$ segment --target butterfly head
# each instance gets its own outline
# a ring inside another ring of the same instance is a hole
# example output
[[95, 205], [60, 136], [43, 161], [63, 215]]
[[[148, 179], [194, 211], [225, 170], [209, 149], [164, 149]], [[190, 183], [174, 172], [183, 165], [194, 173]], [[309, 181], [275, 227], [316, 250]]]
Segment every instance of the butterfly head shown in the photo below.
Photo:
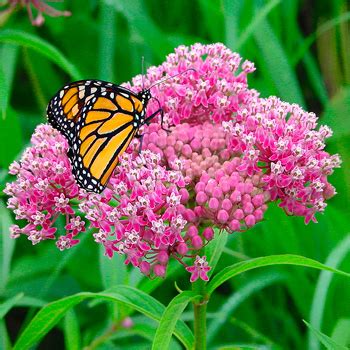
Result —
[[149, 89], [145, 89], [141, 91], [138, 95], [138, 96], [142, 103], [144, 107], [144, 109], [147, 105], [149, 101], [152, 97], [152, 96]]

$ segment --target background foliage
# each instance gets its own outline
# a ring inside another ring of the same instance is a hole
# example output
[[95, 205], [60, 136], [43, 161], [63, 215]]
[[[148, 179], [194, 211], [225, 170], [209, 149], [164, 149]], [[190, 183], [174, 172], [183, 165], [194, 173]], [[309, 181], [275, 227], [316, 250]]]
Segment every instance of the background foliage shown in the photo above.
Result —
[[[1, 23], [0, 34], [0, 191], [9, 179], [7, 167], [25, 148], [36, 125], [45, 121], [45, 107], [52, 95], [66, 82], [81, 78], [97, 78], [120, 83], [141, 72], [141, 56], [145, 57], [146, 66], [159, 64], [179, 44], [222, 42], [256, 64], [257, 70], [250, 78], [249, 84], [260, 91], [262, 96], [276, 95], [289, 102], [295, 102], [319, 115], [321, 124], [327, 124], [335, 131], [327, 149], [332, 153], [340, 153], [344, 166], [331, 177], [339, 195], [330, 200], [324, 216], [318, 216], [319, 223], [304, 226], [302, 218], [287, 217], [280, 208], [270, 206], [264, 221], [246, 233], [230, 235], [217, 267], [218, 271], [235, 262], [272, 254], [299, 254], [350, 272], [349, 208], [350, 204], [350, 55], [349, 10], [347, 1], [341, 0], [315, 2], [291, 0], [232, 0], [160, 1], [76, 0], [54, 4], [55, 8], [70, 9], [72, 17], [46, 18], [45, 24], [39, 28], [31, 26], [25, 10], [20, 10]], [[297, 267], [268, 267], [239, 275], [222, 285], [213, 295], [208, 307], [208, 334], [209, 348], [252, 349], [322, 349], [320, 331], [345, 348], [350, 345], [350, 282], [336, 275]], [[124, 266], [117, 256], [110, 261], [104, 257], [89, 235], [74, 249], [60, 253], [49, 240], [33, 247], [23, 238], [15, 242], [8, 238], [8, 227], [15, 220], [5, 206], [5, 196], [1, 193], [0, 279], [0, 348], [8, 348], [40, 307], [51, 301], [83, 291], [97, 292], [118, 284], [137, 287], [166, 305], [176, 294], [174, 280], [181, 289], [189, 289], [188, 274], [171, 269], [167, 280], [148, 281], [137, 271]], [[124, 305], [87, 300], [65, 314], [64, 320], [42, 340], [39, 349], [81, 349], [149, 349], [158, 324]], [[121, 322], [129, 315], [135, 326], [126, 329]], [[181, 318], [190, 323], [192, 314], [188, 308]], [[181, 348], [174, 338], [170, 348]], [[332, 349], [331, 340], [326, 337], [325, 346]], [[117, 324], [118, 332], [110, 328], [112, 323]], [[303, 319], [311, 325], [310, 331]]]

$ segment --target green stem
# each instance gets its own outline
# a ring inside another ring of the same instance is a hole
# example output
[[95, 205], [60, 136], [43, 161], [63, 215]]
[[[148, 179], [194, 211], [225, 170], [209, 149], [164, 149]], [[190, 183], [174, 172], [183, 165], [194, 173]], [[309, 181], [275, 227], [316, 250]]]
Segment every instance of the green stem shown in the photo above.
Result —
[[117, 325], [113, 324], [110, 328], [107, 329], [105, 333], [93, 340], [88, 346], [84, 347], [84, 350], [93, 350], [100, 346], [100, 345], [104, 343], [114, 334], [115, 334], [118, 328]]
[[203, 297], [197, 301], [193, 301], [194, 313], [194, 328], [195, 346], [195, 350], [206, 350], [206, 313], [208, 298], [205, 287], [205, 282], [201, 280], [197, 280], [192, 286], [192, 290]]

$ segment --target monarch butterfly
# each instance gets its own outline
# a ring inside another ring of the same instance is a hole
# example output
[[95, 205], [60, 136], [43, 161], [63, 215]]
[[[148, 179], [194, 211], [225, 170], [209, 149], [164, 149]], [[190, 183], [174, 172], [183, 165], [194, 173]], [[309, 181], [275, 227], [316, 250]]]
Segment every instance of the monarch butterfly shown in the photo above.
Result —
[[47, 115], [49, 123], [66, 137], [69, 145], [68, 155], [72, 166], [72, 172], [78, 184], [84, 189], [98, 193], [102, 192], [106, 186], [111, 175], [118, 162], [119, 157], [126, 149], [134, 137], [142, 137], [138, 132], [142, 124], [147, 124], [159, 113], [163, 121], [163, 111], [161, 107], [150, 116], [145, 117], [147, 105], [152, 96], [148, 88], [136, 94], [124, 87], [103, 81], [95, 80], [81, 80], [65, 86], [50, 100], [47, 109]]
[[101, 193], [107, 185], [109, 179], [118, 163], [120, 155], [126, 150], [131, 141], [135, 137], [143, 139], [138, 129], [143, 125], [148, 124], [155, 116], [160, 115], [163, 129], [163, 111], [159, 103], [159, 109], [147, 118], [146, 113], [147, 104], [152, 97], [150, 91], [151, 87], [193, 69], [188, 69], [183, 72], [167, 78], [138, 93], [134, 93], [128, 89], [112, 83], [98, 80], [82, 80], [71, 83], [63, 87], [50, 101], [47, 108], [47, 117], [50, 124], [59, 131], [67, 139], [69, 146], [68, 154], [72, 167], [72, 172], [79, 186], [89, 191]]

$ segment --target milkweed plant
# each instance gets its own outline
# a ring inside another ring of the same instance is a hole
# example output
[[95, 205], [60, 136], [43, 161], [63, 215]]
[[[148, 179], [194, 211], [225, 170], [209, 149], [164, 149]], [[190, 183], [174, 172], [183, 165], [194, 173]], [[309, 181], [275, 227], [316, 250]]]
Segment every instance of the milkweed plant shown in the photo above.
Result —
[[[287, 103], [274, 96], [265, 98], [248, 86], [248, 75], [256, 71], [253, 63], [232, 52], [221, 43], [208, 45], [196, 44], [190, 47], [180, 46], [159, 66], [150, 67], [144, 76], [137, 76], [124, 86], [137, 93], [164, 78], [188, 71], [153, 87], [151, 93], [158, 100], [164, 111], [164, 120], [170, 132], [165, 131], [156, 120], [143, 129], [142, 153], [138, 152], [138, 141], [134, 140], [116, 168], [107, 188], [101, 194], [91, 193], [79, 188], [73, 177], [67, 154], [68, 145], [66, 139], [56, 130], [46, 124], [37, 126], [31, 140], [32, 146], [26, 149], [21, 159], [10, 166], [10, 174], [17, 176], [15, 181], [6, 185], [5, 193], [9, 196], [8, 206], [24, 224], [11, 226], [11, 238], [18, 238], [24, 234], [33, 245], [52, 239], [60, 251], [74, 248], [83, 236], [89, 234], [96, 243], [103, 246], [106, 256], [111, 259], [116, 253], [125, 257], [125, 264], [130, 264], [151, 278], [166, 278], [168, 263], [174, 260], [186, 270], [194, 288], [190, 298], [194, 304], [196, 349], [205, 349], [205, 306], [210, 294], [206, 288], [213, 267], [205, 254], [205, 247], [225, 232], [232, 234], [246, 231], [262, 221], [270, 203], [275, 202], [288, 215], [302, 216], [307, 224], [311, 221], [317, 222], [317, 217], [325, 211], [328, 199], [335, 195], [335, 189], [328, 181], [328, 177], [341, 163], [340, 158], [325, 151], [325, 140], [333, 135], [330, 127], [317, 125], [317, 115], [302, 109], [299, 105]], [[146, 114], [150, 115], [160, 107], [156, 100], [151, 100]], [[65, 221], [64, 232], [58, 231], [54, 224], [62, 216]]]

